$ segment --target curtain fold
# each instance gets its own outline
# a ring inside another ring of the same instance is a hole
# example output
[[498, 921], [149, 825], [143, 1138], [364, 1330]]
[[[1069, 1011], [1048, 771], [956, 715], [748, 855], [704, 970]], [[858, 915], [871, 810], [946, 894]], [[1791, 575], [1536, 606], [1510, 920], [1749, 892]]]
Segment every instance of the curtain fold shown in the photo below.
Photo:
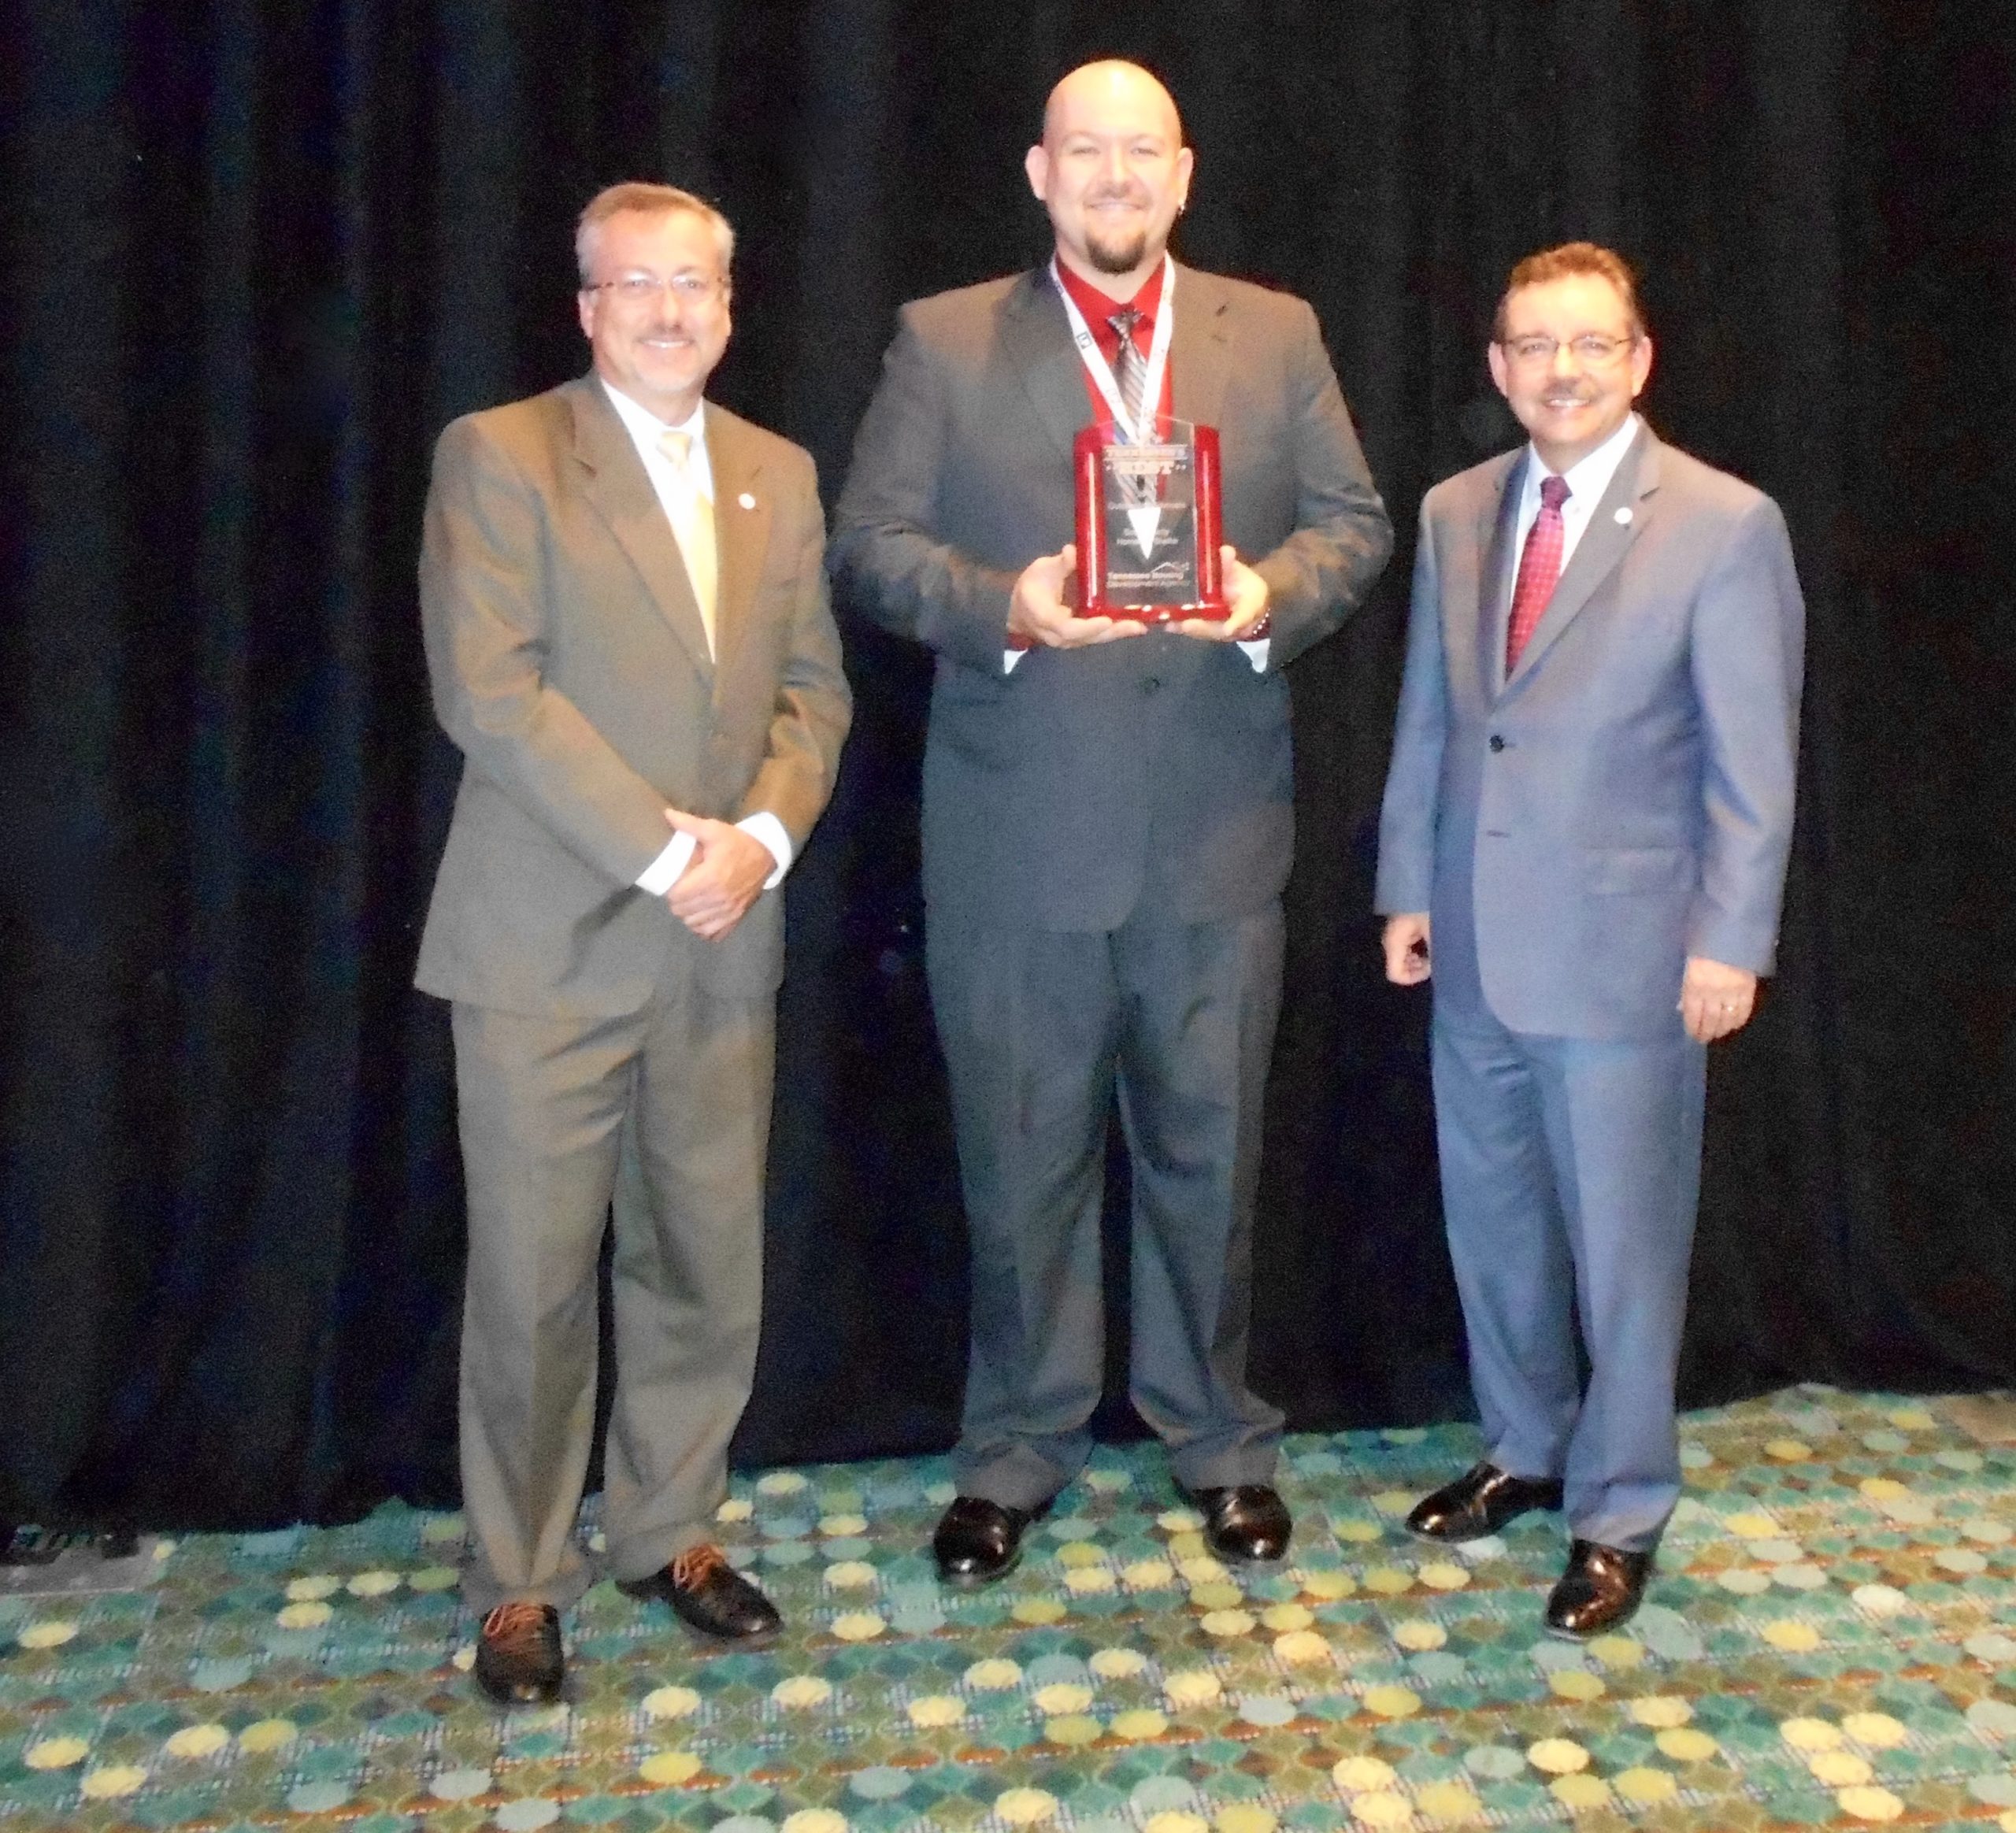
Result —
[[[1348, 628], [1295, 666], [1298, 824], [1285, 1010], [1270, 1091], [1254, 1346], [1258, 1379], [1303, 1427], [1409, 1424], [1466, 1409], [1460, 1319], [1440, 1237], [1421, 998], [1382, 983], [1369, 888], [1416, 508], [1429, 484], [1515, 439], [1480, 350], [1504, 272], [1533, 247], [1588, 235], [1639, 264], [1658, 354], [1647, 410], [1664, 435], [1768, 489], [1786, 509], [1810, 612], [1800, 809], [1780, 976], [1751, 1030], [1715, 1053], [1685, 1394], [1707, 1401], [1798, 1379], [1941, 1388], [2016, 1383], [2016, 620], [2008, 505], [2016, 499], [2016, 18], [1832, 0], [1729, 10], [1702, 0], [1353, 0], [986, 9], [873, 0], [541, 8], [521, 0], [17, 0], [0, 25], [0, 1519], [219, 1526], [346, 1515], [386, 1494], [452, 1500], [462, 1200], [445, 1012], [410, 991], [411, 964], [459, 763], [433, 724], [420, 652], [413, 569], [430, 448], [448, 419], [576, 373], [571, 221], [602, 183], [662, 177], [714, 196], [738, 227], [734, 339], [714, 392], [813, 450], [831, 500], [899, 302], [1040, 259], [1046, 227], [1020, 170], [1050, 83], [1086, 56], [1134, 55], [1169, 80], [1199, 157], [1180, 254], [1313, 301], [1403, 540], [1391, 573]], [[965, 1238], [944, 1089], [924, 991], [915, 814], [928, 664], [841, 608], [858, 713], [832, 809], [793, 872], [771, 1178], [765, 1350], [739, 1451], [750, 1461], [854, 1456], [947, 1443], [964, 1371]]]

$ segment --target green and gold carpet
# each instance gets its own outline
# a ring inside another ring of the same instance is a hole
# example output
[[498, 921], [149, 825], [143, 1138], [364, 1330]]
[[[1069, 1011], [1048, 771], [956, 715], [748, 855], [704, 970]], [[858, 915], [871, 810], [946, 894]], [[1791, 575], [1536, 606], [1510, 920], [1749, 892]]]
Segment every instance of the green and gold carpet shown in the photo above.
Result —
[[1278, 1574], [1242, 1579], [1208, 1558], [1153, 1446], [1101, 1450], [1003, 1583], [971, 1596], [940, 1591], [925, 1544], [951, 1485], [935, 1460], [779, 1471], [738, 1478], [721, 1537], [785, 1611], [788, 1636], [762, 1654], [705, 1653], [664, 1616], [600, 1584], [569, 1620], [570, 1702], [551, 1711], [506, 1715], [486, 1706], [466, 1676], [473, 1628], [454, 1590], [461, 1521], [391, 1506], [350, 1528], [146, 1542], [138, 1559], [52, 1591], [18, 1568], [0, 1596], [0, 1830], [284, 1827], [521, 1833], [552, 1825], [724, 1833], [1235, 1833], [1471, 1826], [1758, 1829], [1872, 1824], [2016, 1829], [2016, 1450], [1977, 1444], [1933, 1403], [1807, 1388], [1685, 1419], [1688, 1485], [1646, 1609], [1623, 1632], [1580, 1649], [1545, 1637], [1538, 1613], [1564, 1548], [1558, 1518], [1535, 1516], [1455, 1556], [1410, 1542], [1399, 1525], [1410, 1502], [1474, 1456], [1475, 1432], [1459, 1427], [1293, 1439], [1281, 1477], [1298, 1522], [1292, 1561]]

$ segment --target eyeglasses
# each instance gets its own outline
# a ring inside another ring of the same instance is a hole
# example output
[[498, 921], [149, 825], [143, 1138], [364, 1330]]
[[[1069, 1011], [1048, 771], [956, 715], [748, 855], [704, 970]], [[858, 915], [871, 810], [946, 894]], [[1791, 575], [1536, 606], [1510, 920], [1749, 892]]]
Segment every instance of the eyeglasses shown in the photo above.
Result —
[[588, 292], [606, 291], [627, 305], [654, 303], [668, 289], [681, 304], [701, 305], [724, 289], [724, 282], [717, 277], [687, 270], [665, 279], [646, 272], [631, 272], [602, 282], [584, 283], [581, 290]]
[[[1638, 340], [1633, 336], [1619, 337], [1587, 332], [1567, 341], [1567, 346], [1579, 362], [1591, 368], [1602, 368], [1614, 362]], [[1551, 364], [1562, 346], [1561, 341], [1542, 334], [1500, 340], [1501, 346], [1518, 363], [1532, 367]]]

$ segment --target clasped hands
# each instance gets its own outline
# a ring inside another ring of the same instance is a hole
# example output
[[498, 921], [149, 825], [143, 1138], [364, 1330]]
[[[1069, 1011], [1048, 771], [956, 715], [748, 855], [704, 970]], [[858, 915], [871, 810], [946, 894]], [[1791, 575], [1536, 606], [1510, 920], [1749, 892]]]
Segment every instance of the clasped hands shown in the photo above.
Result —
[[[1747, 1024], [1755, 1009], [1758, 976], [1753, 972], [1700, 957], [1687, 958], [1677, 1007], [1688, 1035], [1703, 1045], [1732, 1034]], [[1392, 915], [1385, 924], [1382, 937], [1386, 976], [1394, 984], [1414, 986], [1431, 978], [1431, 924], [1427, 913]]]
[[[1059, 552], [1032, 561], [1017, 578], [1010, 598], [1008, 631], [1042, 646], [1069, 649], [1141, 635], [1148, 626], [1134, 620], [1077, 616], [1064, 598], [1065, 586], [1076, 568], [1076, 546], [1068, 542]], [[1263, 579], [1241, 561], [1231, 545], [1220, 548], [1230, 615], [1223, 620], [1189, 618], [1162, 626], [1180, 635], [1213, 641], [1236, 641], [1266, 613], [1269, 590]]]
[[672, 913], [702, 939], [716, 940], [728, 934], [760, 894], [777, 864], [767, 846], [743, 829], [732, 824], [667, 808], [665, 818], [674, 831], [691, 836], [696, 849], [683, 872], [664, 896]]

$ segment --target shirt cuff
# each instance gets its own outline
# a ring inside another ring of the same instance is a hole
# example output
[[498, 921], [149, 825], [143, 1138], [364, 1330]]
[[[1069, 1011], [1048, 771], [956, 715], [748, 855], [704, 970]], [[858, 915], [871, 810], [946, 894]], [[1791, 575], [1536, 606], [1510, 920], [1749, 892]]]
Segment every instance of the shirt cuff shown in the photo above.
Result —
[[[665, 895], [684, 873], [697, 846], [691, 835], [679, 832], [635, 882], [636, 887], [657, 898]], [[776, 862], [775, 868], [765, 882], [764, 890], [773, 889], [782, 881], [794, 860], [794, 850], [788, 834], [778, 818], [767, 811], [759, 811], [736, 824], [737, 827], [763, 845]]]
[[664, 897], [684, 871], [696, 847], [693, 836], [681, 831], [675, 834], [665, 849], [635, 881], [636, 886], [654, 897]]
[[781, 883], [794, 861], [794, 850], [788, 833], [778, 817], [768, 811], [758, 811], [736, 824], [739, 828], [761, 842], [776, 861], [774, 870], [765, 883], [764, 890], [773, 889]]

